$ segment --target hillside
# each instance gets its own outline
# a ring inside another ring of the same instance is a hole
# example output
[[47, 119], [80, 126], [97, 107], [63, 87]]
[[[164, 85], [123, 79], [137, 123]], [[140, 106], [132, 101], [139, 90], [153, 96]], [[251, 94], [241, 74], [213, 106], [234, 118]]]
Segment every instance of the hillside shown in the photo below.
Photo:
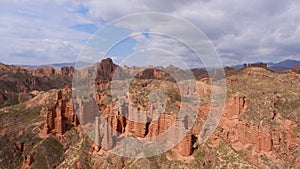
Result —
[[[222, 79], [212, 84], [206, 76], [207, 72], [197, 71], [198, 77], [194, 85], [186, 72], [174, 67], [145, 69], [134, 67], [120, 67], [113, 63], [109, 58], [97, 64], [97, 76], [93, 79], [89, 79], [88, 73], [92, 68], [77, 71], [72, 75], [62, 70], [49, 74], [53, 69], [49, 68], [40, 70], [36, 72], [22, 68], [1, 65], [1, 77], [2, 89], [9, 90], [19, 97], [25, 88], [30, 97], [20, 101], [2, 105], [0, 109], [0, 168], [173, 168], [296, 168], [300, 167], [300, 120], [300, 75], [293, 72], [277, 73], [258, 67], [250, 67], [238, 70], [227, 68], [226, 87], [225, 107], [216, 130], [209, 128], [215, 121], [206, 121], [211, 116], [210, 109], [222, 107], [219, 103], [212, 106], [211, 90], [217, 90], [221, 97], [224, 92], [220, 86], [214, 85], [221, 83]], [[94, 89], [83, 93], [84, 98], [77, 97], [76, 93], [86, 88], [89, 80], [96, 85]], [[73, 76], [80, 77], [72, 87], [66, 85]], [[28, 78], [35, 78], [39, 80], [36, 86], [31, 83], [26, 83]], [[186, 75], [179, 83], [173, 75], [175, 71], [178, 76]], [[12, 86], [18, 80], [22, 82], [22, 88]], [[142, 144], [152, 139], [157, 139], [153, 144]], [[184, 111], [184, 116], [180, 116], [180, 110]], [[195, 110], [196, 116], [190, 116]], [[144, 158], [131, 158], [140, 156]]]

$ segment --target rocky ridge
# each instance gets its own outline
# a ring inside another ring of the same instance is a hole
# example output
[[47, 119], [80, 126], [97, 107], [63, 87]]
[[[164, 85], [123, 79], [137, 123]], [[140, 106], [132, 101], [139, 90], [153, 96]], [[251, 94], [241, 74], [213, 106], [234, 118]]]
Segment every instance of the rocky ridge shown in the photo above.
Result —
[[[199, 144], [199, 134], [207, 116], [210, 106], [210, 87], [209, 80], [202, 79], [197, 82], [198, 92], [203, 99], [199, 107], [196, 123], [187, 135], [172, 149], [161, 155], [149, 158], [138, 159], [122, 158], [109, 153], [109, 150], [115, 146], [115, 139], [123, 135], [130, 135], [140, 138], [150, 138], [163, 133], [174, 125], [179, 129], [176, 135], [181, 135], [190, 121], [182, 119], [181, 123], [177, 123], [176, 113], [181, 105], [181, 100], [175, 83], [170, 79], [166, 79], [155, 69], [138, 74], [135, 79], [129, 83], [131, 87], [129, 98], [123, 98], [132, 101], [116, 105], [116, 101], [112, 99], [110, 91], [110, 82], [113, 78], [112, 74], [116, 71], [121, 71], [117, 77], [122, 78], [124, 74], [130, 74], [128, 69], [122, 70], [108, 59], [99, 63], [98, 73], [102, 76], [97, 78], [96, 83], [95, 102], [87, 100], [76, 101], [71, 99], [71, 87], [50, 91], [54, 94], [42, 93], [34, 93], [29, 90], [28, 94], [34, 95], [27, 102], [0, 109], [1, 123], [6, 124], [1, 127], [1, 142], [5, 143], [1, 148], [6, 155], [1, 156], [1, 166], [13, 166], [25, 168], [35, 168], [38, 163], [48, 163], [42, 160], [51, 156], [44, 150], [48, 148], [53, 157], [48, 159], [49, 167], [65, 168], [67, 166], [73, 168], [83, 168], [87, 167], [98, 168], [116, 168], [137, 167], [176, 168], [180, 167], [191, 168], [220, 168], [228, 166], [243, 168], [269, 168], [291, 168], [300, 166], [299, 151], [300, 138], [299, 131], [299, 89], [300, 81], [299, 76], [290, 73], [282, 74], [274, 73], [260, 67], [248, 67], [238, 71], [232, 71], [227, 78], [227, 96], [224, 113], [216, 131], [204, 144]], [[155, 88], [164, 91], [167, 99], [165, 108], [161, 106], [160, 102], [149, 104], [149, 100], [140, 93], [144, 93], [148, 96]], [[91, 130], [95, 133], [94, 138], [89, 138], [83, 133], [82, 125], [91, 126]], [[53, 73], [52, 68], [47, 68], [41, 72], [37, 72], [34, 76], [45, 73], [52, 77]], [[195, 88], [187, 87], [183, 92], [187, 94], [196, 92]], [[42, 104], [31, 101], [39, 97], [48, 99], [42, 100]], [[70, 76], [70, 71], [66, 70], [58, 76]], [[10, 122], [14, 122], [15, 127], [9, 129]], [[101, 121], [106, 120], [108, 125], [102, 126]], [[121, 135], [114, 135], [112, 131], [118, 131]], [[47, 97], [40, 97], [39, 95], [47, 95]], [[14, 159], [9, 162], [7, 159]]]

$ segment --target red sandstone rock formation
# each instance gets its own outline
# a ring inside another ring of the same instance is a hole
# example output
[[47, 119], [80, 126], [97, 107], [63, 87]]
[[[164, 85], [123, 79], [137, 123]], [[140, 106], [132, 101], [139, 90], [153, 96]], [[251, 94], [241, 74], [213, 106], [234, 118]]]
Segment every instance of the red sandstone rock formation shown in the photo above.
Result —
[[79, 99], [79, 101], [77, 101], [79, 104], [78, 112], [79, 116], [78, 118], [80, 123], [81, 124], [83, 125], [89, 123], [89, 122], [93, 122], [95, 118], [98, 114], [99, 112], [99, 108], [98, 108], [96, 103], [94, 99]]
[[291, 69], [291, 71], [295, 73], [300, 74], [300, 66], [293, 66]]
[[183, 156], [190, 156], [192, 153], [192, 136], [191, 132], [188, 132], [184, 125], [184, 123], [180, 121], [176, 122], [176, 127], [175, 132], [176, 132], [174, 137], [177, 137], [177, 140], [183, 138], [176, 146], [175, 148], [179, 154], [180, 153]]
[[98, 116], [95, 118], [95, 151], [97, 151], [97, 153], [100, 149], [101, 145], [101, 141], [100, 128], [100, 120]]
[[246, 108], [246, 98], [243, 94], [237, 93], [239, 94], [235, 94], [232, 98], [229, 99], [228, 103], [227, 103], [225, 108], [224, 115], [229, 119], [234, 119], [238, 118], [238, 116], [244, 112]]
[[59, 91], [56, 96], [56, 101], [57, 99], [55, 106], [47, 111], [47, 118], [44, 130], [46, 132], [45, 134], [52, 132], [52, 133], [56, 133], [60, 135], [64, 134], [65, 131], [67, 126], [77, 126], [79, 123], [76, 114], [74, 110], [72, 99], [66, 100], [63, 99], [63, 96], [62, 91]]
[[129, 106], [128, 118], [126, 124], [126, 132], [136, 136], [139, 137], [145, 137], [146, 133], [146, 130], [147, 116], [145, 111], [138, 110], [137, 108], [133, 106]]
[[0, 102], [5, 100], [5, 97], [4, 93], [0, 92]]
[[174, 125], [176, 119], [175, 115], [167, 113], [162, 113], [157, 120], [152, 120], [154, 121], [150, 122], [148, 135], [147, 136], [149, 137], [153, 137], [158, 135], [164, 132], [170, 128], [170, 127]]
[[28, 156], [28, 157], [24, 155], [24, 159], [23, 163], [21, 167], [21, 169], [31, 169], [31, 165], [34, 161], [34, 160], [32, 156]]
[[45, 66], [45, 67], [37, 69], [32, 71], [32, 75], [45, 76], [50, 76], [55, 74], [56, 72], [54, 68], [49, 66]]
[[176, 82], [176, 80], [170, 75], [166, 72], [158, 68], [149, 68], [137, 73], [137, 75], [135, 77], [139, 79], [154, 79], [166, 81]]
[[96, 81], [102, 80], [106, 80], [111, 81], [113, 78], [114, 73], [118, 67], [118, 66], [113, 63], [112, 59], [108, 58], [107, 59], [103, 59], [98, 65], [97, 76]]
[[59, 74], [64, 76], [71, 77], [72, 77], [73, 74], [75, 70], [73, 67], [62, 67], [60, 70]]
[[114, 145], [113, 136], [113, 132], [111, 127], [112, 123], [112, 118], [110, 116], [106, 119], [108, 124], [104, 125], [104, 131], [102, 140], [101, 145], [101, 146], [104, 150], [108, 150], [112, 149]]

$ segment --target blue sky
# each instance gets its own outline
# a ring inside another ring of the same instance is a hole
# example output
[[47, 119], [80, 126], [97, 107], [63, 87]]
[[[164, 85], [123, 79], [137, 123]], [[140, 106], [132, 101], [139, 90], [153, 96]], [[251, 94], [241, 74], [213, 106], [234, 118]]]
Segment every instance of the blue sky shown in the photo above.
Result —
[[[46, 0], [13, 0], [7, 1], [0, 1], [0, 49], [1, 53], [0, 61], [9, 64], [41, 64], [71, 62], [76, 61], [87, 40], [99, 29], [108, 23], [120, 17], [138, 12], [159, 12], [171, 14], [185, 19], [193, 24], [205, 33], [216, 49], [223, 63], [227, 65], [239, 64], [245, 62], [268, 61], [277, 62], [286, 59], [300, 59], [300, 2], [293, 0], [257, 0], [249, 1], [243, 0], [239, 1], [231, 0], [225, 2], [221, 0], [160, 1], [156, 0], [150, 1], [144, 0], [112, 1]], [[129, 35], [136, 32], [134, 25], [139, 23], [133, 23], [131, 27], [114, 26], [113, 30], [106, 35], [102, 33], [102, 38], [113, 42], [115, 33], [120, 33], [130, 37], [116, 45], [106, 55], [120, 62], [127, 56], [137, 51], [145, 48], [162, 47], [176, 54], [187, 52], [165, 39], [152, 36], [148, 33], [152, 28], [145, 28], [139, 30], [142, 34], [134, 38]], [[184, 62], [194, 62], [193, 58], [185, 54]], [[178, 25], [174, 24], [173, 28], [168, 28], [169, 32], [176, 31]], [[157, 28], [160, 25], [152, 25]], [[99, 53], [99, 60], [102, 53]]]

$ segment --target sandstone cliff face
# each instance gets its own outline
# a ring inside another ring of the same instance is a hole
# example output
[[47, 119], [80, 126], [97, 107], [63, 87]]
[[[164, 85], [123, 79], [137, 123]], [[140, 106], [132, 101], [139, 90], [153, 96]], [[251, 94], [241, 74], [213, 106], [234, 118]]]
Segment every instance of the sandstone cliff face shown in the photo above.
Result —
[[31, 165], [34, 161], [33, 157], [31, 156], [26, 157], [28, 156], [24, 156], [24, 159], [21, 169], [31, 169], [32, 168]]
[[51, 89], [55, 89], [62, 88], [67, 84], [71, 86], [72, 75], [74, 71], [74, 67], [65, 67], [60, 70], [56, 70], [51, 67], [44, 67], [42, 68], [29, 70], [19, 66], [11, 66], [5, 65], [1, 67], [0, 82], [1, 90], [0, 99], [1, 101], [1, 95], [5, 92], [5, 100], [1, 104], [0, 102], [0, 106], [9, 104], [16, 103], [15, 95], [24, 91], [29, 92], [36, 90], [43, 91], [47, 91]]
[[138, 137], [145, 137], [146, 133], [146, 130], [147, 116], [145, 111], [138, 110], [137, 108], [133, 107], [130, 106], [129, 108], [127, 120], [126, 125], [126, 129], [125, 129], [127, 133], [131, 134]]
[[118, 66], [113, 63], [112, 60], [113, 59], [108, 58], [107, 59], [103, 59], [98, 65], [97, 73], [97, 77], [96, 81], [101, 80], [106, 80], [111, 81], [113, 78], [113, 76], [115, 72], [118, 67]]
[[181, 140], [179, 139], [183, 138], [176, 146], [175, 148], [180, 155], [185, 156], [190, 156], [192, 153], [192, 136], [191, 132], [186, 130], [184, 123], [182, 121], [178, 121], [176, 124], [176, 129], [174, 135], [174, 137], [177, 137], [176, 141], [177, 140]]
[[137, 75], [135, 77], [139, 79], [154, 79], [168, 81], [175, 82], [175, 80], [171, 75], [164, 71], [157, 68], [149, 68], [137, 73]]
[[228, 100], [226, 105], [225, 107], [224, 116], [229, 119], [237, 119], [246, 109], [246, 96], [245, 96], [242, 94], [238, 93], [233, 96], [233, 97]]
[[69, 129], [70, 127], [74, 126], [76, 127], [79, 123], [78, 119], [74, 111], [74, 105], [71, 98], [67, 99], [69, 100], [64, 100], [63, 96], [62, 91], [59, 91], [56, 96], [56, 104], [51, 108], [47, 110], [46, 109], [46, 114], [47, 118], [45, 127], [44, 132], [45, 130], [46, 134], [51, 133], [55, 133], [59, 135], [61, 135], [65, 133], [65, 131]]
[[104, 150], [108, 150], [112, 149], [114, 145], [113, 134], [113, 130], [111, 126], [112, 126], [112, 117], [110, 116], [105, 120], [107, 121], [107, 125], [104, 126], [104, 132], [102, 140], [101, 145]]
[[43, 76], [51, 76], [55, 74], [56, 72], [54, 68], [49, 66], [45, 66], [47, 67], [40, 68], [32, 71], [32, 75]]
[[[139, 91], [134, 91], [127, 96], [120, 97], [119, 99], [128, 100], [117, 105], [118, 102], [111, 97], [110, 88], [110, 80], [116, 75], [120, 77], [118, 73], [114, 74], [119, 68], [108, 59], [101, 62], [98, 66], [100, 74], [96, 80], [97, 92], [94, 94], [97, 101], [91, 101], [83, 99], [78, 102], [79, 118], [81, 125], [89, 124], [95, 122], [91, 129], [94, 130], [94, 151], [101, 153], [110, 150], [116, 145], [115, 141], [121, 136], [131, 135], [139, 139], [155, 137], [165, 132], [176, 124], [177, 117], [175, 109], [165, 109], [165, 106], [160, 105], [161, 101], [145, 101], [138, 97], [134, 97], [135, 94], [142, 95], [144, 91], [140, 90], [147, 89], [145, 93], [150, 94], [147, 90], [152, 91], [157, 86], [162, 87], [160, 89], [171, 88], [177, 93], [181, 92], [185, 95], [195, 95], [198, 91], [201, 98], [208, 99], [211, 91], [208, 78], [197, 82], [197, 86], [192, 86], [186, 85], [182, 91], [175, 89], [174, 85], [170, 85], [172, 79], [166, 84], [161, 82], [168, 80], [165, 75], [161, 70], [151, 69], [137, 74], [136, 79], [131, 81], [132, 87], [139, 89]], [[274, 96], [270, 103], [265, 101], [261, 103], [268, 109], [268, 113], [251, 119], [249, 116], [249, 106], [253, 98], [243, 92], [236, 92], [226, 99], [226, 105], [224, 113], [218, 128], [209, 140], [213, 148], [217, 148], [223, 140], [235, 150], [242, 153], [244, 158], [256, 165], [260, 166], [261, 162], [256, 160], [263, 156], [278, 163], [278, 158], [285, 156], [287, 160], [298, 162], [291, 154], [282, 152], [296, 151], [299, 144], [299, 135], [296, 131], [298, 128], [297, 123], [291, 120], [285, 120], [278, 115], [278, 97]], [[67, 133], [68, 127], [77, 126], [78, 122], [74, 112], [74, 104], [70, 99], [63, 97], [64, 93], [71, 92], [69, 88], [58, 93], [55, 105], [51, 108], [47, 110], [47, 122], [44, 129], [45, 133], [55, 133], [59, 135], [63, 135]], [[186, 159], [192, 159], [192, 157], [197, 156], [197, 152], [193, 152], [193, 146], [196, 147], [195, 140], [199, 134], [208, 114], [210, 107], [209, 102], [200, 105], [196, 122], [191, 131], [184, 133], [189, 125], [189, 119], [182, 123], [177, 124], [176, 129], [169, 141], [174, 141], [182, 136], [184, 138], [172, 149], [179, 158]], [[254, 70], [264, 71], [266, 70], [258, 68], [253, 70], [248, 68], [243, 73], [248, 79], [255, 78], [260, 78], [266, 80], [279, 81], [280, 79], [271, 75], [253, 71]], [[235, 86], [248, 84], [247, 79], [238, 77], [228, 78], [228, 84]], [[176, 102], [173, 105], [180, 107], [180, 101], [173, 98], [168, 98], [168, 102]], [[265, 95], [276, 92], [266, 90], [258, 94]], [[62, 74], [69, 76], [70, 70], [64, 70]], [[208, 158], [207, 163], [214, 163], [214, 158]], [[273, 126], [280, 126], [280, 131]], [[105, 120], [107, 125], [102, 125]], [[157, 80], [160, 82], [151, 83]]]

